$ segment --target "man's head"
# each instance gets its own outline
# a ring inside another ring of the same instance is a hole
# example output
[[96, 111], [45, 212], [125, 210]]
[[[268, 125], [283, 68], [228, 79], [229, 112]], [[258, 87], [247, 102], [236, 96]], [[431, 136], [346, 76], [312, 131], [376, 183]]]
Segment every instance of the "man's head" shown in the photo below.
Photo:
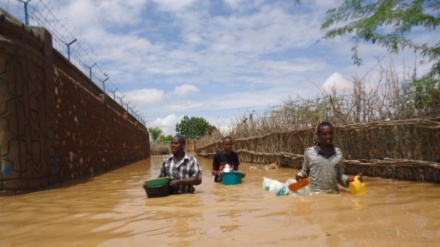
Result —
[[332, 145], [333, 141], [334, 133], [334, 129], [333, 125], [330, 122], [324, 121], [320, 123], [317, 128], [317, 137], [320, 145]]
[[174, 154], [178, 154], [184, 152], [186, 143], [186, 139], [184, 136], [177, 134], [173, 139], [171, 145], [172, 153]]
[[223, 138], [223, 148], [225, 153], [228, 154], [232, 152], [232, 148], [234, 143], [233, 142], [232, 138], [228, 136]]

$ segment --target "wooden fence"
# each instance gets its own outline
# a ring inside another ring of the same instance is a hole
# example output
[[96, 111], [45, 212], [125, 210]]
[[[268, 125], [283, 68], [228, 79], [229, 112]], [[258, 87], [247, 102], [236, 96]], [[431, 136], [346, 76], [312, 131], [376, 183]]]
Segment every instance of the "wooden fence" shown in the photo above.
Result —
[[[344, 157], [345, 170], [347, 174], [354, 174], [361, 172], [365, 175], [408, 180], [434, 182], [440, 182], [440, 116], [402, 120], [397, 120], [341, 125], [335, 126], [335, 135], [334, 144], [342, 149]], [[316, 139], [315, 128], [309, 128], [300, 130], [286, 131], [275, 131], [262, 135], [234, 139], [235, 148], [243, 162], [266, 164], [276, 163], [281, 166], [300, 169], [302, 165], [304, 148], [315, 145]], [[222, 135], [213, 135], [212, 142], [202, 145], [196, 144], [196, 151], [199, 156], [211, 157], [222, 148]]]

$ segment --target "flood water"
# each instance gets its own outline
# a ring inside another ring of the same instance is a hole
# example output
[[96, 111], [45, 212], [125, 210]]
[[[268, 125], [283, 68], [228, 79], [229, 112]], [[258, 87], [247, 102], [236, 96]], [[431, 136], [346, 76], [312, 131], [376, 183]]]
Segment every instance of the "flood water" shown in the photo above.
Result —
[[147, 198], [142, 186], [145, 180], [157, 177], [163, 157], [153, 157], [71, 186], [10, 197], [0, 197], [0, 246], [169, 246], [338, 246], [440, 246], [440, 185], [369, 177], [364, 178], [368, 188], [367, 195], [350, 195], [346, 189], [337, 195], [277, 196], [262, 189], [263, 176], [284, 182], [296, 174], [295, 169], [280, 169], [274, 170], [252, 169], [260, 165], [244, 163], [240, 167], [247, 175], [241, 185], [227, 186], [214, 183], [210, 173], [211, 160], [198, 157], [203, 169], [203, 183], [196, 187], [196, 194], [175, 195], [159, 198]]

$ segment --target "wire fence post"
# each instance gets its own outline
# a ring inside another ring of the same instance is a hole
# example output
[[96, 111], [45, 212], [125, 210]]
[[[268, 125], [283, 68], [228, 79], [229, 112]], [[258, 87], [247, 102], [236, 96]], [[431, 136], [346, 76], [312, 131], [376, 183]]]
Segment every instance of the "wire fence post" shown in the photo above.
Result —
[[104, 80], [101, 81], [102, 83], [104, 94], [105, 92], [105, 82], [109, 79], [108, 75]]
[[77, 41], [77, 39], [75, 39], [69, 43], [65, 44], [67, 45], [67, 51], [68, 59], [70, 62], [70, 45], [71, 45]]
[[93, 81], [92, 74], [92, 69], [96, 64], [95, 62], [94, 64], [90, 66], [86, 66], [89, 67], [89, 77], [91, 81]]
[[25, 18], [25, 24], [28, 25], [29, 25], [29, 21], [28, 10], [28, 4], [31, 0], [26, 1], [20, 0], [18, 0], [24, 4]]

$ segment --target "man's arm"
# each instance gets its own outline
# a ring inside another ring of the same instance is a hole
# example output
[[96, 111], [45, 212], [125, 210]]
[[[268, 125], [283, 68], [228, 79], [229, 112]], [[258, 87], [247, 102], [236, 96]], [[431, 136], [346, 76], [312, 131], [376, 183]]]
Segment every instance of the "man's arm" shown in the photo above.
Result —
[[195, 176], [193, 176], [186, 179], [172, 180], [170, 183], [171, 186], [174, 187], [178, 187], [182, 185], [197, 185], [201, 184], [202, 180], [201, 177]]
[[215, 176], [222, 176], [222, 172], [219, 170], [220, 166], [219, 157], [218, 158], [218, 153], [214, 156], [213, 160], [212, 169], [212, 175]]
[[239, 157], [237, 152], [233, 152], [235, 153], [236, 161], [236, 165], [239, 166], [240, 164], [240, 162]]
[[309, 175], [309, 158], [307, 154], [307, 151], [305, 151], [304, 154], [304, 159], [303, 163], [302, 168], [297, 174], [296, 176], [296, 180], [299, 181], [304, 178], [307, 178]]
[[168, 176], [166, 174], [165, 163], [166, 165], [166, 160], [164, 160], [161, 167], [159, 176], [157, 177], [164, 177]]
[[349, 187], [349, 183], [351, 182], [350, 178], [346, 175], [344, 174], [344, 170], [343, 159], [342, 156], [340, 162], [338, 162], [336, 166], [337, 166], [337, 177], [338, 183], [344, 187]]

